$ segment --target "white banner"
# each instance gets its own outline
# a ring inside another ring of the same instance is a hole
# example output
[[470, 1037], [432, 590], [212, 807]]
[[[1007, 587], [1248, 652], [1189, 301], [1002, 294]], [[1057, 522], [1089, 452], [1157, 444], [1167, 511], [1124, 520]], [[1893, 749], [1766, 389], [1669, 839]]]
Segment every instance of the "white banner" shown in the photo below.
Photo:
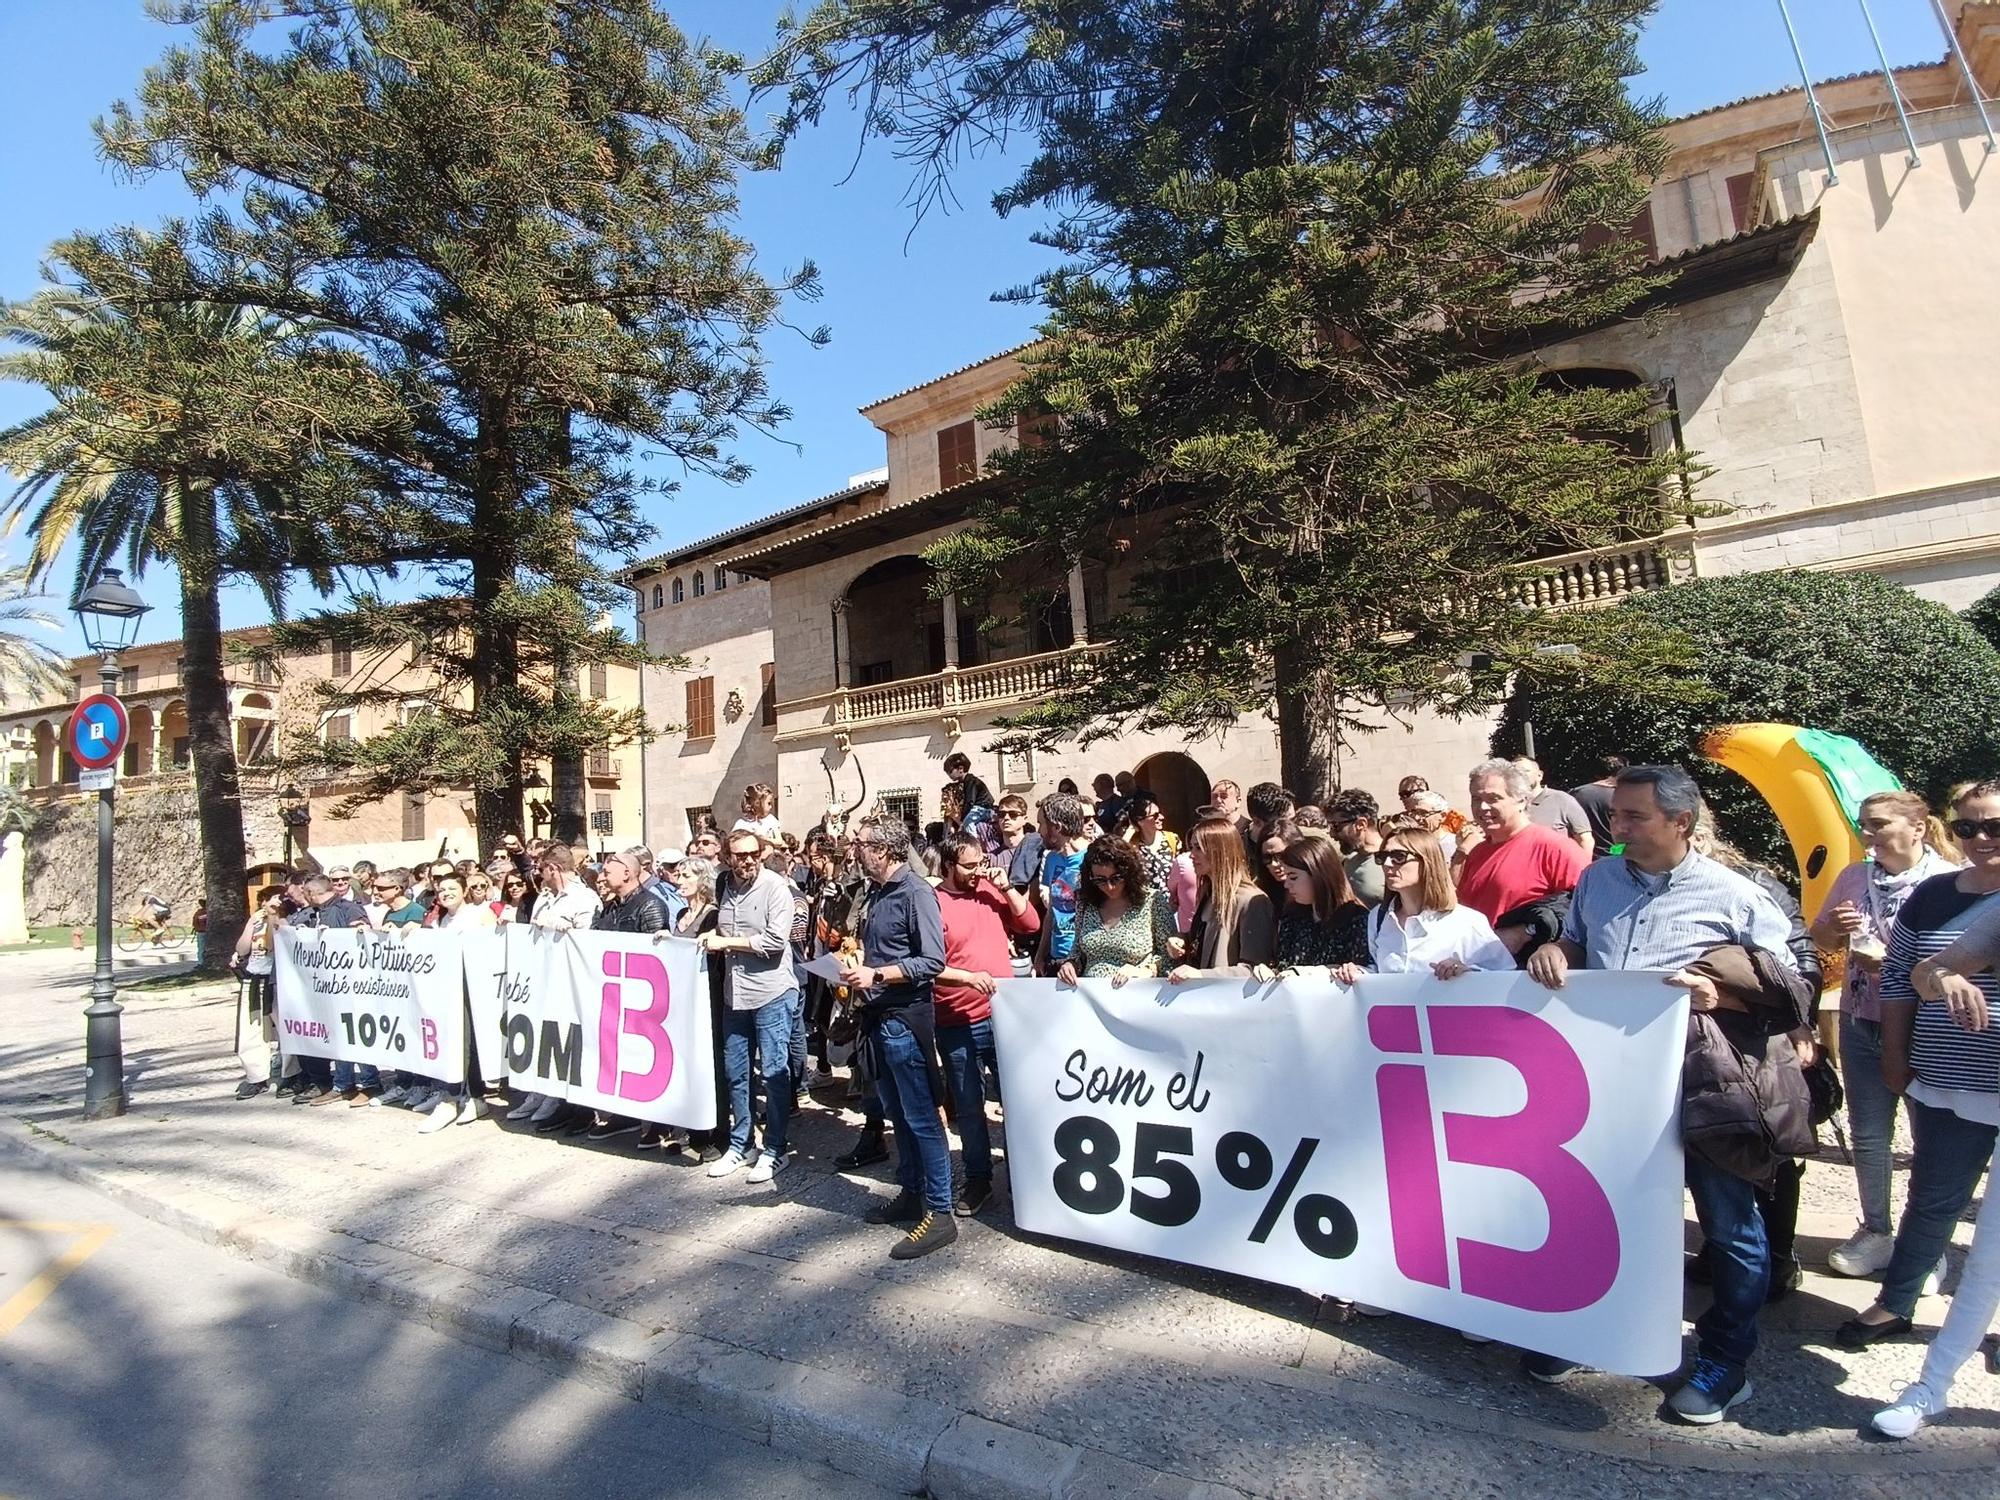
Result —
[[278, 928], [275, 973], [280, 1051], [408, 1071], [452, 1084], [464, 1078], [463, 970], [457, 938], [417, 928], [398, 933], [345, 929]]
[[602, 1112], [695, 1129], [712, 1129], [716, 1123], [713, 1045], [706, 976], [697, 944], [685, 938], [606, 932], [553, 932], [516, 923], [506, 928], [505, 1061], [511, 1085], [590, 1106]]
[[476, 1059], [482, 1080], [497, 1086], [506, 1077], [504, 991], [506, 952], [504, 929], [476, 929], [462, 934], [465, 982]]
[[1083, 983], [1002, 981], [993, 1002], [1015, 1217], [1021, 1228], [1333, 1294], [1624, 1374], [1657, 1375], [1681, 1363], [1683, 1177], [1678, 1118], [1687, 997], [1655, 975], [1574, 973], [1563, 991], [1550, 991], [1524, 975], [1470, 973], [1447, 982], [1416, 975], [1367, 976], [1355, 990], [1320, 982]]

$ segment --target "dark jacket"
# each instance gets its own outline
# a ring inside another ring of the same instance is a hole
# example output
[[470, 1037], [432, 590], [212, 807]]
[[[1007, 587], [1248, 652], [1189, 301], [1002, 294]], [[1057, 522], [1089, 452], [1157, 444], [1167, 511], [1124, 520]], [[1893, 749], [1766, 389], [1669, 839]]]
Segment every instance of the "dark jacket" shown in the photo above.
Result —
[[666, 905], [657, 894], [642, 885], [626, 896], [601, 908], [591, 924], [593, 930], [632, 933], [649, 933], [672, 927]]
[[357, 903], [345, 898], [335, 898], [318, 907], [310, 906], [288, 919], [288, 925], [300, 928], [346, 929], [359, 924], [366, 926], [367, 921], [365, 910]]
[[1689, 967], [1714, 981], [1717, 989], [1746, 1008], [1690, 1013], [1682, 1075], [1682, 1134], [1686, 1147], [1735, 1175], [1760, 1184], [1770, 1184], [1782, 1159], [1816, 1154], [1817, 1146], [1811, 1121], [1811, 1099], [1799, 1059], [1788, 1034], [1811, 1016], [1817, 990], [1811, 981], [1760, 949], [1720, 944]]

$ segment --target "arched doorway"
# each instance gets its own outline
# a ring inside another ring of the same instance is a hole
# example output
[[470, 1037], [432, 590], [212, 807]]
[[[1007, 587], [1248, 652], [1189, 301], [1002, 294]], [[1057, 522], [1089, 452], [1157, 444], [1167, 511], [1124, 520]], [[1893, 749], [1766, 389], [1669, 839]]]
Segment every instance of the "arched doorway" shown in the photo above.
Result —
[[1211, 788], [1208, 776], [1192, 758], [1181, 752], [1161, 752], [1142, 761], [1133, 772], [1136, 785], [1149, 793], [1160, 803], [1166, 828], [1183, 835], [1198, 818], [1197, 809], [1209, 801]]

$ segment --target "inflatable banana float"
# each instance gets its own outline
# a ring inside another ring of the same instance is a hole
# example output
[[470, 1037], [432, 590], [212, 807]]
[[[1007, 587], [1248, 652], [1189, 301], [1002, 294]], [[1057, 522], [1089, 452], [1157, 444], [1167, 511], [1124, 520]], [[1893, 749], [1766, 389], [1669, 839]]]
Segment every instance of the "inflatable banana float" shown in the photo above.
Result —
[[1748, 780], [1772, 808], [1791, 843], [1799, 866], [1802, 907], [1808, 922], [1816, 917], [1838, 872], [1865, 854], [1857, 833], [1858, 804], [1869, 795], [1902, 787], [1898, 778], [1880, 764], [1853, 738], [1783, 724], [1755, 723], [1719, 727], [1703, 740], [1703, 754]]

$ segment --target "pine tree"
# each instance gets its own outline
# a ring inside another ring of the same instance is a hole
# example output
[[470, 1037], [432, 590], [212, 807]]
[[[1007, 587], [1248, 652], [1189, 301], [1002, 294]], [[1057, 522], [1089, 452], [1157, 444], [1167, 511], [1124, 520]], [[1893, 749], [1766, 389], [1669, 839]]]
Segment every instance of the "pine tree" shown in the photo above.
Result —
[[[249, 270], [226, 285], [194, 279], [187, 291], [271, 307], [329, 330], [392, 382], [407, 413], [406, 437], [361, 452], [375, 486], [376, 505], [347, 529], [334, 561], [354, 570], [420, 569], [430, 590], [422, 602], [386, 611], [364, 586], [348, 610], [296, 621], [282, 641], [375, 639], [400, 633], [425, 643], [440, 680], [428, 711], [358, 747], [305, 747], [325, 765], [361, 774], [368, 792], [470, 784], [483, 846], [520, 827], [523, 760], [558, 753], [616, 727], [550, 690], [548, 672], [628, 656], [635, 650], [595, 622], [620, 595], [601, 564], [630, 555], [647, 535], [640, 502], [674, 486], [635, 471], [638, 453], [738, 480], [747, 472], [726, 450], [742, 426], [767, 427], [787, 415], [767, 392], [758, 341], [787, 294], [811, 295], [813, 271], [767, 280], [731, 224], [737, 172], [764, 163], [728, 93], [738, 60], [690, 42], [646, 0], [366, 0], [332, 6], [261, 0], [181, 0], [172, 17], [195, 28], [192, 45], [172, 49], [100, 130], [111, 158], [140, 174], [173, 169], [218, 208], [206, 230]], [[277, 19], [296, 23], [277, 53], [259, 51]]]
[[965, 531], [930, 552], [944, 585], [975, 589], [999, 567], [1035, 566], [1055, 578], [1080, 558], [1129, 575], [1103, 651], [1067, 691], [1011, 721], [1017, 735], [1046, 741], [1140, 727], [1217, 734], [1275, 701], [1285, 780], [1309, 800], [1332, 789], [1339, 746], [1396, 714], [1484, 710], [1549, 628], [1508, 586], [1524, 560], [1657, 531], [1677, 459], [1632, 440], [1656, 416], [1650, 392], [1579, 389], [1537, 375], [1535, 349], [1593, 323], [1628, 313], [1655, 285], [1636, 246], [1604, 231], [1629, 223], [1662, 159], [1655, 109], [1629, 96], [1636, 30], [1651, 0], [906, 0], [827, 0], [790, 29], [754, 78], [789, 95], [786, 131], [805, 129], [844, 90], [864, 100], [867, 125], [915, 164], [919, 211], [943, 197], [954, 161], [990, 142], [1026, 134], [1037, 147], [995, 208], [1053, 212], [1038, 238], [1067, 260], [1018, 296], [1039, 298], [1047, 316], [1022, 378], [985, 417], [1039, 425], [1045, 440], [997, 461], [1003, 480]]

